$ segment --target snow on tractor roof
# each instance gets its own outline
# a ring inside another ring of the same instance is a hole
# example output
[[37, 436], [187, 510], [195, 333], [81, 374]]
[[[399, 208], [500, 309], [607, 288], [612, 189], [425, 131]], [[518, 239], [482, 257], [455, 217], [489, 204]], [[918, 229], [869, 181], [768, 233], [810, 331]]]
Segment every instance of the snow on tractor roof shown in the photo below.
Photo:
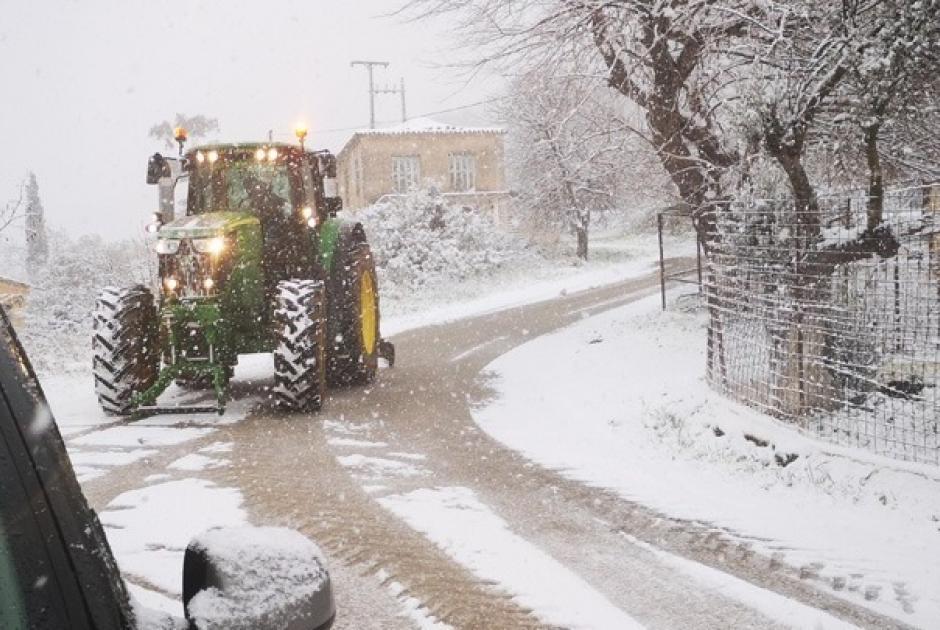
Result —
[[196, 145], [186, 149], [186, 153], [192, 153], [196, 151], [205, 151], [214, 149], [219, 150], [252, 151], [258, 148], [272, 148], [290, 150], [302, 150], [299, 144], [280, 141], [262, 142], [264, 141], [244, 141], [242, 142], [214, 142], [206, 144]]
[[443, 133], [464, 134], [502, 134], [506, 133], [505, 129], [498, 127], [463, 127], [440, 122], [426, 117], [417, 117], [394, 126], [377, 129], [364, 129], [358, 130], [353, 134], [372, 135], [399, 135], [421, 133], [439, 134]]

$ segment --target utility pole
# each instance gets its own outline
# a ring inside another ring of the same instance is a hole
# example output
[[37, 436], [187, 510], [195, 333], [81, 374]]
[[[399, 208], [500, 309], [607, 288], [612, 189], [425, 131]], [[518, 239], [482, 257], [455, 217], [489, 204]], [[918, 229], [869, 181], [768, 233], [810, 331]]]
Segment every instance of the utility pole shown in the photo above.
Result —
[[405, 82], [403, 76], [400, 80], [401, 106], [401, 115], [403, 123], [407, 121], [406, 107], [405, 86]]
[[370, 113], [370, 128], [375, 128], [375, 111], [374, 102], [376, 91], [374, 87], [374, 66], [380, 66], [386, 69], [390, 63], [381, 61], [369, 61], [357, 60], [350, 63], [350, 67], [361, 66], [366, 67], [368, 73], [369, 85]]

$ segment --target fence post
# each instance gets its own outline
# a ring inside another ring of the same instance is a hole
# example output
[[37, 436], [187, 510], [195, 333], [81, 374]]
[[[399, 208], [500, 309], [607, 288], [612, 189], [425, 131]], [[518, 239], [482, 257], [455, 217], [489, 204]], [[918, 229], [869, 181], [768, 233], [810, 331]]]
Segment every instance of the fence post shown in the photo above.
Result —
[[663, 237], [663, 214], [658, 212], [657, 217], [658, 237], [659, 253], [660, 273], [661, 295], [662, 310], [666, 311], [665, 278], [664, 256]]
[[696, 237], [697, 273], [698, 287], [699, 294], [701, 294], [703, 290], [702, 283], [702, 240], [697, 228], [696, 230], [693, 220], [693, 228], [695, 229]]

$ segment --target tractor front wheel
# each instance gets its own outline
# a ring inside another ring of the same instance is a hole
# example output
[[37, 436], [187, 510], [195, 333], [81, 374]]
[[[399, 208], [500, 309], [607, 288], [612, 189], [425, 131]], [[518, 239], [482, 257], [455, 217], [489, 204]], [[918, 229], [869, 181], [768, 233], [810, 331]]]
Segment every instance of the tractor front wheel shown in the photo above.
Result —
[[95, 391], [100, 405], [105, 412], [112, 415], [124, 415], [133, 411], [133, 396], [146, 390], [156, 382], [159, 372], [160, 359], [159, 336], [159, 323], [152, 292], [141, 284], [130, 288], [120, 289], [111, 287], [103, 289], [96, 302], [93, 325], [93, 371], [95, 382]]
[[328, 374], [329, 383], [334, 386], [371, 383], [377, 373], [380, 342], [380, 319], [378, 286], [374, 262], [369, 245], [363, 241], [339, 252], [339, 258], [333, 272], [332, 291], [330, 302], [330, 334], [331, 350]]
[[274, 352], [275, 386], [273, 390], [276, 404], [281, 407], [296, 411], [317, 411], [321, 407], [326, 387], [325, 362], [326, 339], [325, 312], [325, 292], [322, 282], [310, 280], [292, 280], [279, 282], [277, 288], [277, 304], [275, 315], [278, 342]]

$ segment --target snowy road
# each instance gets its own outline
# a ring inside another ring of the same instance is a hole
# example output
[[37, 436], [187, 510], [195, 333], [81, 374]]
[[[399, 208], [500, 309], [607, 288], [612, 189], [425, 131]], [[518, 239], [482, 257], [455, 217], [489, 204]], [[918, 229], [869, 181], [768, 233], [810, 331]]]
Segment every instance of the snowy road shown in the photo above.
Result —
[[[820, 591], [777, 562], [731, 543], [706, 524], [679, 521], [606, 490], [588, 486], [532, 463], [476, 428], [470, 409], [486, 403], [494, 394], [481, 370], [500, 355], [538, 336], [659, 290], [656, 274], [647, 274], [627, 282], [396, 335], [398, 366], [382, 373], [374, 388], [332, 392], [321, 416], [286, 416], [271, 412], [264, 401], [265, 374], [239, 384], [234, 395], [255, 405], [243, 420], [225, 424], [212, 417], [194, 417], [168, 427], [126, 426], [112, 439], [101, 426], [73, 435], [69, 448], [100, 444], [130, 452], [114, 471], [89, 477], [83, 486], [104, 520], [127, 528], [135, 520], [121, 511], [129, 506], [150, 505], [145, 520], [159, 544], [160, 531], [191, 517], [202, 523], [238, 520], [294, 527], [316, 539], [332, 559], [341, 628], [455, 627], [460, 628], [640, 628], [899, 627], [897, 622]], [[133, 492], [157, 480], [163, 484], [185, 483], [196, 499], [174, 502], [158, 492], [142, 497]], [[173, 580], [139, 579], [136, 585], [174, 594]], [[151, 547], [124, 555], [159, 564]], [[241, 495], [205, 496], [213, 489]], [[166, 435], [189, 432], [176, 444]]]

